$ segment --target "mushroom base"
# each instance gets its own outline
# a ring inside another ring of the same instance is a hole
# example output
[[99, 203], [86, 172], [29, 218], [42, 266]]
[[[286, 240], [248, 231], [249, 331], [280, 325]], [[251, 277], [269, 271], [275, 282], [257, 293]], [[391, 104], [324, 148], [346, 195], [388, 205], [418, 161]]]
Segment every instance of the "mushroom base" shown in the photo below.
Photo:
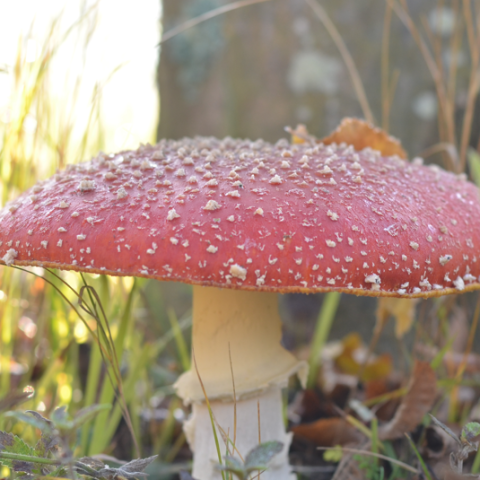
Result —
[[[288, 452], [292, 434], [285, 431], [282, 415], [282, 400], [281, 389], [277, 386], [273, 386], [266, 391], [256, 396], [236, 402], [236, 430], [234, 417], [235, 407], [233, 402], [212, 401], [210, 405], [217, 424], [216, 430], [222, 456], [226, 453], [226, 447], [223, 435], [228, 435], [229, 441], [229, 454], [239, 458], [238, 451], [244, 459], [249, 451], [261, 442], [276, 440], [284, 443], [284, 448], [271, 462], [268, 470], [261, 474], [261, 480], [296, 480], [296, 475], [292, 474], [288, 462]], [[221, 480], [221, 474], [215, 467], [219, 462], [213, 434], [211, 422], [207, 406], [203, 403], [194, 403], [191, 418], [185, 423], [184, 430], [194, 455], [193, 470], [192, 474], [195, 479], [202, 480]], [[236, 451], [232, 452], [231, 442], [235, 442]]]

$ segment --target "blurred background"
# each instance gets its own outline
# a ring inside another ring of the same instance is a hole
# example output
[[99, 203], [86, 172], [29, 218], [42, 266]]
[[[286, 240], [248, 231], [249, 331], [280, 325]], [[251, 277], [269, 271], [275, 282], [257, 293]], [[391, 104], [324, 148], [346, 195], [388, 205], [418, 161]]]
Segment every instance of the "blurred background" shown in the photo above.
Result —
[[[67, 164], [87, 160], [101, 151], [109, 153], [168, 138], [202, 135], [262, 138], [271, 141], [288, 136], [284, 127], [304, 123], [311, 134], [321, 138], [334, 129], [345, 116], [365, 118], [399, 138], [410, 157], [420, 156], [475, 179], [475, 154], [467, 160], [468, 146], [477, 150], [480, 125], [476, 107], [479, 57], [476, 24], [471, 38], [470, 21], [477, 14], [471, 2], [424, 0], [327, 0], [320, 2], [313, 0], [139, 0], [132, 2], [73, 0], [21, 0], [0, 2], [0, 205]], [[114, 415], [103, 413], [82, 427], [74, 452], [83, 455], [104, 452], [126, 459], [132, 458], [133, 445], [113, 386], [107, 381], [108, 373], [124, 382], [124, 401], [132, 413], [132, 423], [143, 455], [159, 454], [152, 478], [174, 478], [178, 469], [187, 468], [190, 456], [180, 425], [188, 414], [170, 387], [180, 373], [189, 367], [189, 355], [191, 292], [188, 286], [148, 281], [57, 273], [77, 291], [86, 282], [97, 290], [109, 320], [120, 364], [104, 362], [86, 326], [99, 333], [98, 318], [82, 319], [59, 295], [59, 291], [75, 306], [79, 301], [61, 281], [41, 269], [26, 272], [0, 267], [0, 397], [30, 385], [36, 395], [21, 407], [49, 413], [57, 406], [67, 405], [72, 413], [91, 403], [115, 403]], [[394, 321], [386, 324], [375, 351], [378, 355], [387, 352], [393, 357], [376, 372], [381, 377], [395, 366], [405, 373], [411, 364], [413, 342], [421, 339], [431, 348], [464, 352], [476, 296], [466, 295], [457, 300], [425, 301], [416, 309], [425, 322], [402, 335], [396, 334]], [[280, 297], [280, 309], [285, 327], [284, 344], [306, 358], [324, 296], [289, 295]], [[376, 299], [342, 296], [328, 339], [342, 341], [353, 330], [368, 345], [376, 322]], [[34, 430], [0, 417], [0, 429], [10, 429], [32, 441]], [[316, 474], [305, 478], [331, 478], [332, 466], [322, 464]], [[454, 344], [447, 342], [453, 328], [457, 334]]]
[[[158, 131], [158, 137], [178, 138], [183, 136], [206, 135], [263, 138], [273, 142], [284, 134], [285, 125], [306, 124], [310, 133], [322, 137], [335, 128], [343, 117], [350, 116], [365, 117], [348, 68], [329, 29], [308, 2], [292, 0], [264, 2], [227, 13], [191, 29], [162, 45], [158, 74], [161, 94], [161, 116]], [[354, 62], [371, 108], [372, 119], [400, 139], [412, 157], [438, 141], [437, 115], [439, 110], [435, 82], [415, 39], [395, 12], [385, 15], [388, 2], [339, 0], [321, 2], [325, 13], [338, 33]], [[454, 51], [447, 47], [457, 35], [462, 14], [457, 2], [438, 2], [430, 0], [406, 1], [411, 17], [415, 20], [426, 38], [434, 41], [433, 55], [447, 73], [454, 69], [457, 93], [454, 106], [459, 119], [467, 98], [470, 61], [468, 47], [463, 38], [455, 38]], [[164, 0], [164, 28], [166, 32], [183, 22], [227, 3], [219, 0], [176, 1]]]

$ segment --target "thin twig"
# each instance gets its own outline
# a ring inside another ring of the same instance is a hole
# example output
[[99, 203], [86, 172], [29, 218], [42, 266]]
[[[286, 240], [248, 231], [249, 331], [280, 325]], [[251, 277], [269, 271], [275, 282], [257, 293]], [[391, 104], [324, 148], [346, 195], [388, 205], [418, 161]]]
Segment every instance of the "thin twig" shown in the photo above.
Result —
[[260, 407], [260, 403], [258, 399], [257, 401], [257, 411], [258, 429], [258, 436], [259, 446], [261, 443], [261, 422]]
[[[81, 314], [78, 310], [66, 296], [52, 281], [34, 272], [21, 267], [16, 265], [12, 265], [11, 269], [12, 268], [22, 271], [28, 274], [34, 275], [36, 277], [40, 278], [53, 287], [57, 292], [66, 302], [78, 316], [95, 340], [100, 345], [101, 351], [105, 354], [104, 348], [101, 344], [99, 339], [86, 320]], [[74, 291], [77, 296], [80, 295]], [[50, 272], [47, 268], [46, 270]]]
[[390, 101], [389, 72], [389, 57], [390, 35], [392, 11], [392, 0], [386, 0], [386, 5], [384, 18], [382, 46], [381, 63], [381, 83], [382, 105], [382, 127], [385, 131], [389, 132], [389, 118], [391, 102]]
[[[194, 348], [192, 345], [192, 357], [195, 370], [198, 379], [201, 386], [202, 391], [204, 395], [206, 406], [209, 413], [215, 444], [218, 457], [219, 464], [222, 465], [222, 457], [215, 426], [216, 423], [207, 393], [201, 377], [199, 371], [197, 363]], [[222, 470], [221, 475], [223, 480], [225, 480], [224, 472]]]
[[392, 105], [394, 96], [399, 80], [400, 75], [400, 71], [398, 68], [393, 71], [392, 77], [390, 83], [390, 87], [388, 93], [389, 97], [388, 98], [388, 102], [389, 108], [388, 115], [390, 114], [390, 110]]
[[[456, 86], [456, 82], [458, 70], [458, 63], [459, 53], [461, 49], [461, 43], [463, 38], [462, 17], [458, 14], [459, 6], [459, 0], [455, 0], [453, 3], [452, 9], [454, 13], [454, 17], [456, 22], [454, 31], [451, 37], [450, 46], [450, 60], [448, 68], [447, 95], [450, 103], [454, 104], [455, 100]], [[454, 127], [455, 125], [455, 117], [454, 119]]]
[[[465, 112], [463, 121], [461, 138], [460, 143], [460, 160], [459, 171], [465, 170], [467, 148], [468, 149], [472, 124], [476, 98], [478, 93], [478, 84], [479, 80], [478, 69], [480, 57], [480, 50], [479, 46], [480, 36], [475, 34], [475, 28], [473, 24], [473, 14], [469, 0], [464, 0], [463, 3], [464, 16], [466, 23], [467, 36], [470, 50], [471, 59], [470, 74]], [[478, 31], [479, 16], [477, 16], [476, 26]]]
[[449, 166], [451, 170], [454, 170], [459, 161], [458, 154], [456, 147], [452, 144], [447, 142], [440, 142], [422, 151], [419, 155], [423, 158], [426, 158], [436, 153], [443, 152], [448, 153], [447, 158], [450, 164]]
[[231, 349], [230, 342], [228, 343], [229, 357], [230, 366], [232, 381], [233, 392], [234, 412], [234, 425], [233, 442], [234, 446], [236, 443], [237, 421], [237, 412], [236, 393], [234, 375], [233, 369], [233, 365], [231, 355]]
[[368, 101], [361, 79], [354, 62], [342, 38], [334, 24], [322, 6], [316, 0], [304, 0], [312, 9], [324, 26], [334, 42], [339, 51], [344, 61], [349, 72], [352, 83], [366, 120], [370, 123], [374, 124], [375, 120]]
[[[261, 444], [261, 422], [260, 407], [260, 403], [258, 399], [257, 401], [257, 410], [258, 428], [258, 442], [260, 446]], [[257, 478], [257, 480], [260, 480], [260, 476], [261, 474], [259, 471]]]
[[222, 426], [218, 423], [216, 419], [214, 417], [215, 424], [219, 430], [223, 440], [228, 450], [228, 446], [231, 445], [233, 449], [232, 453], [236, 452], [243, 463], [245, 461], [244, 458], [236, 446], [232, 441], [229, 436], [229, 433], [224, 430]]
[[447, 129], [446, 138], [449, 143], [455, 144], [455, 134], [452, 121], [453, 116], [451, 106], [449, 103], [442, 77], [442, 73], [439, 69], [426, 43], [412, 19], [405, 0], [399, 0], [393, 2], [393, 7], [397, 15], [410, 32], [414, 40], [417, 44], [423, 56], [436, 88], [440, 109], [440, 115], [444, 122]]
[[[431, 45], [432, 45], [436, 63], [438, 68], [440, 72], [444, 72], [444, 58], [442, 54], [442, 37], [438, 33], [434, 34], [430, 25], [425, 16], [421, 16], [421, 22], [424, 26], [426, 32], [430, 39]], [[444, 7], [444, 0], [438, 0], [436, 7], [436, 20], [435, 22], [437, 26], [441, 21], [441, 17], [442, 11]]]
[[[428, 39], [433, 48], [433, 53], [432, 57], [437, 67], [438, 72], [443, 72], [443, 61], [441, 51], [441, 41], [440, 36], [436, 36], [430, 27], [429, 23], [425, 17], [421, 17], [421, 23], [426, 33]], [[452, 115], [453, 109], [450, 109], [450, 113], [443, 109], [442, 105], [440, 103], [439, 113], [437, 116], [439, 134], [439, 138], [448, 140], [447, 133], [447, 126], [446, 115], [448, 114], [452, 120], [452, 129], [455, 133], [454, 120], [454, 116]], [[455, 97], [451, 98], [446, 93], [446, 100], [445, 105], [454, 105]], [[437, 98], [438, 96], [438, 88], [437, 90]], [[444, 80], [442, 76], [442, 83]], [[437, 6], [438, 11], [439, 6]]]
[[211, 10], [192, 19], [188, 20], [173, 28], [164, 34], [163, 34], [161, 39], [157, 46], [159, 46], [177, 35], [184, 32], [189, 29], [215, 17], [237, 9], [252, 5], [266, 2], [272, 0], [240, 0]]

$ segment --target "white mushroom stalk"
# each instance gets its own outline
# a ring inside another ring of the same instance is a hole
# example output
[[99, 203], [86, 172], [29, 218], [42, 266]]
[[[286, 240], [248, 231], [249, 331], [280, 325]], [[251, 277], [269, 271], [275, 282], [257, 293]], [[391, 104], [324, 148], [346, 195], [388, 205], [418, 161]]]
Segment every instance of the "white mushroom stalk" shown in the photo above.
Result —
[[[278, 314], [277, 294], [194, 286], [193, 307], [193, 347], [198, 371], [206, 391], [216, 422], [217, 435], [220, 440], [222, 455], [227, 451], [238, 457], [244, 456], [261, 441], [277, 440], [284, 444], [284, 449], [274, 460], [269, 470], [262, 474], [262, 480], [291, 480], [295, 478], [288, 465], [288, 450], [292, 436], [286, 433], [282, 416], [282, 401], [281, 390], [291, 375], [297, 373], [303, 383], [307, 373], [306, 363], [297, 360], [280, 345], [281, 335], [281, 321]], [[182, 375], [176, 384], [177, 393], [185, 402], [194, 404], [192, 416], [185, 426], [187, 438], [194, 453], [193, 477], [199, 480], [221, 479], [221, 475], [215, 468], [218, 458], [208, 410], [205, 404], [205, 397], [194, 366], [191, 370]], [[234, 402], [233, 380], [235, 384], [236, 402]], [[235, 440], [235, 449], [231, 446]]]

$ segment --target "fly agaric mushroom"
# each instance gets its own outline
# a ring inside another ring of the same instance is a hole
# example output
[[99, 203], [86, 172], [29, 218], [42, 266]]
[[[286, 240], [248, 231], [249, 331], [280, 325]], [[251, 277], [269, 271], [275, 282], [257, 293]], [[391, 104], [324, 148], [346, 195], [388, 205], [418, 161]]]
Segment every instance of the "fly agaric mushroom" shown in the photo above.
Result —
[[[260, 141], [202, 138], [167, 141], [112, 155], [101, 154], [89, 162], [72, 166], [30, 189], [0, 212], [0, 257], [6, 265], [35, 265], [113, 275], [140, 276], [193, 284], [193, 342], [196, 364], [217, 422], [243, 455], [257, 444], [259, 429], [262, 441], [279, 440], [286, 446], [263, 479], [292, 480], [287, 458], [290, 436], [284, 432], [281, 410], [281, 389], [295, 372], [304, 380], [307, 367], [280, 346], [281, 324], [276, 305], [276, 293], [336, 291], [369, 296], [430, 297], [479, 288], [480, 206], [478, 189], [463, 178], [434, 166], [424, 167], [420, 159], [406, 162], [399, 144], [380, 131], [351, 119], [323, 143], [306, 142], [291, 145], [284, 139], [273, 145]], [[176, 385], [178, 394], [193, 407], [193, 415], [184, 428], [195, 455], [193, 476], [202, 480], [220, 478], [213, 465], [217, 459], [210, 420], [196, 371], [183, 373]], [[235, 385], [237, 418], [234, 432], [233, 380]], [[260, 407], [260, 425], [257, 425], [257, 403]], [[376, 150], [368, 146], [370, 137]]]

